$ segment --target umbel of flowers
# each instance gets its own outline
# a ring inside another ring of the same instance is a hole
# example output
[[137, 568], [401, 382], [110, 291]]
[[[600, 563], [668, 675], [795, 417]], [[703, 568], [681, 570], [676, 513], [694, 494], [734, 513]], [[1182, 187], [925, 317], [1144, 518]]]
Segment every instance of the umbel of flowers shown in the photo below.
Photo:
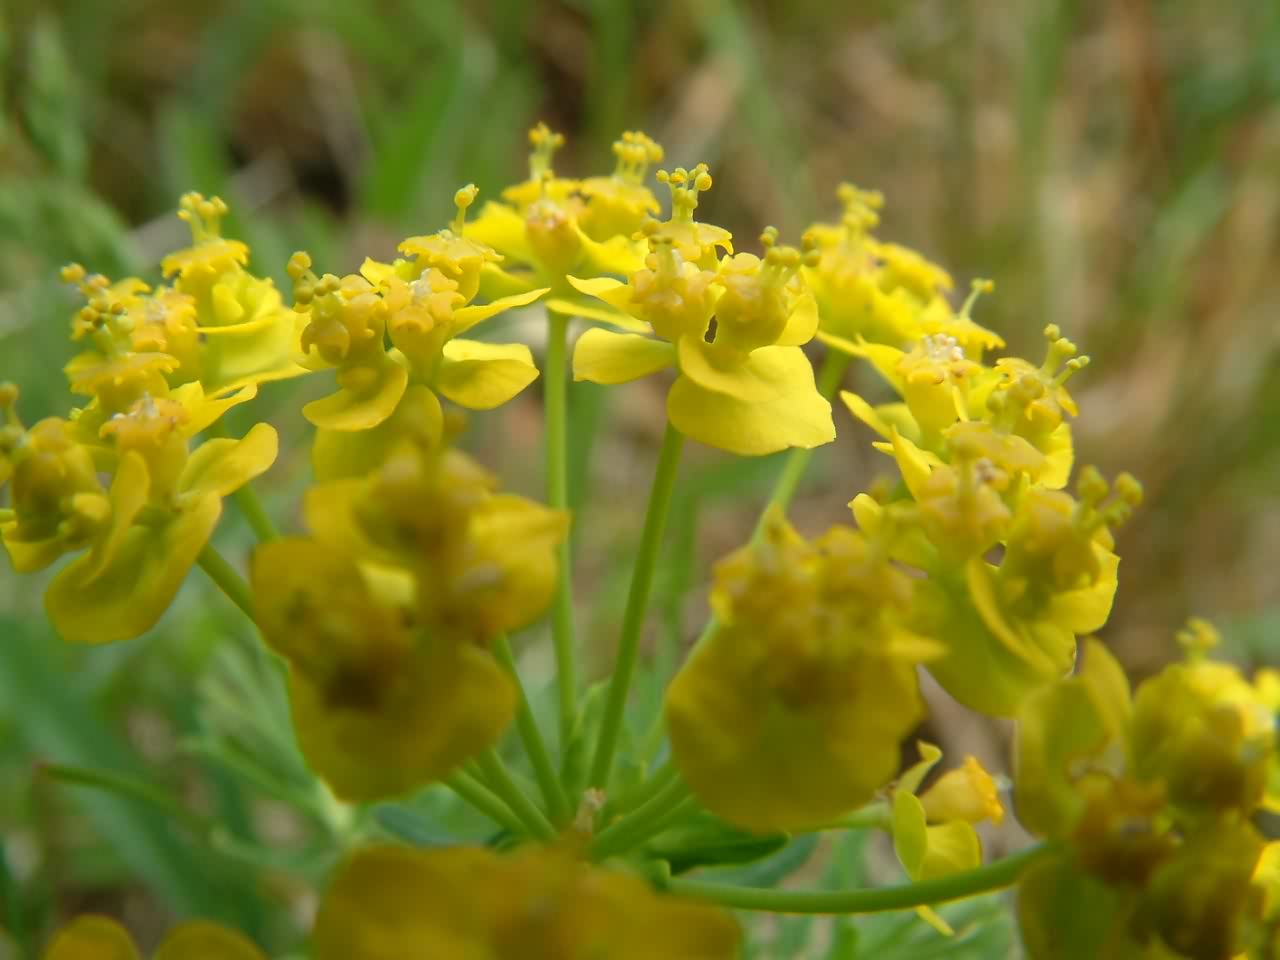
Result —
[[[65, 369], [81, 407], [24, 425], [16, 386], [0, 385], [0, 538], [18, 574], [62, 563], [45, 593], [49, 620], [69, 642], [128, 641], [155, 626], [197, 564], [244, 610], [285, 673], [297, 746], [337, 802], [366, 805], [442, 784], [498, 826], [492, 844], [416, 849], [354, 834], [326, 887], [311, 939], [318, 960], [385, 957], [726, 958], [737, 956], [743, 930], [724, 908], [837, 913], [912, 907], [944, 937], [951, 931], [937, 904], [1014, 884], [1028, 956], [1224, 960], [1280, 956], [1280, 854], [1256, 827], [1256, 813], [1280, 805], [1275, 726], [1280, 680], [1209, 659], [1217, 635], [1197, 620], [1182, 637], [1188, 655], [1133, 690], [1102, 642], [1121, 570], [1114, 533], [1142, 500], [1136, 479], [1074, 468], [1072, 385], [1088, 359], [1052, 325], [1041, 361], [1003, 353], [1004, 340], [973, 319], [983, 280], [956, 306], [951, 276], [916, 252], [878, 238], [880, 194], [842, 185], [840, 222], [814, 224], [793, 247], [765, 228], [757, 252], [735, 252], [730, 232], [695, 217], [713, 178], [704, 164], [655, 172], [671, 197], [665, 214], [647, 179], [663, 148], [636, 131], [619, 138], [613, 174], [566, 180], [551, 168], [563, 138], [541, 124], [532, 131], [529, 174], [467, 220], [479, 191], [463, 186], [447, 228], [406, 238], [390, 263], [367, 258], [346, 274], [320, 273], [302, 251], [287, 262], [293, 304], [250, 268], [247, 245], [221, 235], [226, 204], [191, 193], [180, 200], [192, 245], [163, 259], [158, 281], [110, 280], [72, 264], [62, 274], [83, 300], [70, 325], [80, 350]], [[604, 693], [586, 699], [578, 677], [565, 476], [566, 380], [612, 385], [659, 376], [665, 390], [665, 432]], [[685, 439], [741, 457], [791, 451], [754, 536], [714, 567], [711, 620], [668, 685], [650, 752], [635, 747], [628, 696]], [[694, 821], [775, 851], [798, 833], [862, 829], [886, 831], [908, 882], [887, 890], [767, 890], [672, 876], [704, 861], [680, 844]], [[462, 410], [486, 411], [509, 402], [541, 376], [529, 345], [487, 337], [485, 321], [513, 309], [544, 314], [547, 504], [510, 494], [462, 448]], [[229, 437], [222, 418], [276, 380], [324, 376], [332, 387], [299, 410], [311, 427], [314, 482], [300, 499], [298, 528], [280, 536], [249, 485], [276, 460], [276, 430], [264, 422]], [[785, 512], [812, 449], [835, 440], [834, 398], [852, 415], [843, 431], [893, 458], [902, 483], [870, 493], [849, 489], [851, 515], [815, 536], [792, 528]], [[927, 717], [921, 668], [967, 708], [1016, 721], [1012, 800], [972, 756], [951, 764], [928, 742], [904, 769], [902, 747]], [[517, 674], [509, 639], [549, 611], [558, 681], [559, 738], [545, 739]], [[71, 922], [47, 944], [48, 960], [134, 960], [140, 953], [116, 922], [90, 915]], [[178, 926], [152, 956], [246, 960], [263, 955], [239, 934], [199, 920]], [[259, 537], [244, 578], [209, 542], [232, 495]], [[1007, 805], [1041, 843], [986, 865], [975, 825], [1004, 818]], [[840, 390], [843, 371], [857, 359], [884, 382], [881, 398]], [[512, 729], [525, 749], [536, 796], [494, 749]]]

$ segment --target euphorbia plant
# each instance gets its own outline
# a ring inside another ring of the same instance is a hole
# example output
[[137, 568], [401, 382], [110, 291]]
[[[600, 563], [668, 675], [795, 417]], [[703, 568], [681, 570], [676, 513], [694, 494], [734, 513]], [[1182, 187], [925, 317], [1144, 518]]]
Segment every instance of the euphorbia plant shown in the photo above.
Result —
[[[983, 282], [956, 308], [949, 274], [915, 252], [876, 238], [880, 195], [842, 186], [840, 223], [814, 225], [794, 247], [764, 229], [759, 253], [735, 252], [728, 230], [695, 220], [699, 196], [714, 185], [705, 164], [656, 173], [672, 195], [666, 218], [644, 179], [663, 151], [642, 133], [623, 134], [614, 175], [568, 181], [550, 169], [560, 137], [536, 127], [529, 176], [467, 220], [478, 191], [464, 186], [448, 228], [405, 239], [391, 264], [367, 259], [347, 276], [318, 273], [305, 252], [289, 260], [293, 304], [248, 268], [248, 247], [221, 235], [222, 201], [183, 197], [193, 245], [164, 259], [159, 286], [65, 269], [86, 300], [71, 326], [86, 348], [66, 368], [83, 408], [23, 427], [14, 386], [1, 387], [0, 480], [9, 488], [0, 533], [17, 572], [38, 570], [74, 553], [46, 593], [49, 619], [69, 642], [125, 641], [153, 627], [197, 564], [246, 615], [287, 688], [294, 738], [318, 785], [333, 861], [310, 941], [318, 960], [407, 957], [730, 958], [743, 948], [737, 910], [842, 914], [914, 909], [944, 937], [952, 932], [937, 905], [1017, 884], [1023, 940], [1031, 957], [1274, 957], [1278, 857], [1251, 819], [1278, 799], [1274, 719], [1280, 682], [1208, 660], [1213, 631], [1199, 622], [1185, 636], [1188, 658], [1131, 690], [1100, 641], [1119, 581], [1113, 531], [1142, 499], [1136, 480], [1073, 467], [1071, 378], [1087, 360], [1052, 326], [1043, 362], [996, 354], [1005, 343], [972, 317]], [[566, 474], [567, 378], [617, 385], [653, 375], [667, 377], [666, 421], [608, 679], [585, 697], [575, 634]], [[744, 457], [789, 451], [753, 536], [714, 568], [710, 620], [670, 681], [656, 717], [631, 697], [668, 512], [688, 440]], [[545, 314], [546, 505], [511, 493], [460, 448], [458, 407], [481, 412], [507, 403], [540, 376], [528, 345], [468, 339], [490, 317], [516, 308]], [[1016, 720], [1013, 810], [1040, 842], [987, 863], [975, 825], [1005, 817], [1000, 783], [971, 756], [951, 764], [929, 743], [903, 768], [902, 749], [927, 715], [920, 669], [972, 711]], [[220, 420], [270, 381], [334, 372], [335, 390], [300, 410], [316, 430], [300, 528], [280, 535], [250, 486], [276, 459], [276, 431], [264, 422], [232, 440]], [[816, 832], [886, 831], [908, 880], [882, 888], [777, 889], [698, 878], [698, 867], [793, 852]], [[896, 463], [902, 483], [874, 494], [850, 489], [852, 515], [815, 536], [796, 531], [785, 514], [814, 448], [835, 441], [837, 397]], [[364, 810], [442, 787], [493, 824], [486, 844], [395, 845]], [[557, 685], [555, 724], [542, 724], [523, 685], [509, 638], [550, 612]], [[50, 959], [137, 957], [127, 933], [105, 918], [80, 918], [51, 941]], [[261, 957], [243, 936], [199, 922], [177, 929], [154, 956]], [[215, 551], [209, 540], [231, 495], [261, 540], [244, 570]], [[877, 405], [839, 387], [851, 360], [865, 361], [898, 397]], [[521, 768], [497, 750], [511, 728], [525, 751]], [[838, 936], [829, 955], [854, 956]]]

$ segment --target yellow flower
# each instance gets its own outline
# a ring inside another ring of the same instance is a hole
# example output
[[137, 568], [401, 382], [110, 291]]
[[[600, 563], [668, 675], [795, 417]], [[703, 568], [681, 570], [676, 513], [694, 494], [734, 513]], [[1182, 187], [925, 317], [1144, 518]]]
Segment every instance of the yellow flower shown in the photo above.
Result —
[[290, 704], [299, 745], [308, 762], [340, 798], [357, 803], [397, 795], [444, 777], [462, 763], [496, 742], [515, 714], [516, 692], [510, 678], [485, 649], [415, 620], [411, 599], [394, 576], [379, 576], [376, 568], [363, 568], [334, 546], [302, 538], [288, 538], [259, 545], [254, 555], [251, 575], [256, 619], [268, 644], [289, 661]]
[[453, 847], [422, 850], [376, 846], [359, 851], [347, 860], [328, 889], [317, 916], [313, 941], [316, 960], [398, 960], [410, 956], [484, 960], [643, 960], [659, 956], [690, 960], [728, 960], [738, 955], [740, 935], [736, 921], [718, 908], [654, 894], [640, 878], [586, 864], [555, 848], [527, 848], [507, 857], [481, 848]]
[[578, 182], [556, 179], [550, 174], [550, 154], [563, 143], [563, 137], [540, 125], [529, 134], [533, 148], [530, 162], [531, 179], [502, 193], [507, 203], [488, 202], [469, 229], [472, 238], [496, 250], [503, 260], [503, 268], [488, 264], [480, 279], [485, 294], [511, 293], [543, 287], [552, 291], [545, 307], [558, 313], [616, 321], [578, 295], [565, 279], [568, 274], [591, 276], [629, 273], [641, 267], [642, 247], [629, 236], [613, 235], [597, 240], [587, 233], [580, 221], [588, 207], [576, 194]]
[[1060, 679], [1027, 696], [1019, 712], [1014, 764], [1018, 820], [1040, 836], [1065, 837], [1075, 828], [1087, 805], [1083, 790], [1093, 783], [1108, 783], [1122, 770], [1126, 759], [1128, 730], [1132, 712], [1129, 684], [1121, 667], [1101, 643], [1091, 639], [1084, 644], [1082, 669], [1076, 676]]
[[543, 613], [553, 594], [558, 573], [555, 549], [568, 532], [568, 515], [514, 495], [495, 493], [496, 480], [461, 452], [403, 445], [392, 453], [381, 468], [364, 479], [323, 484], [309, 490], [304, 508], [307, 522], [318, 538], [343, 550], [410, 570], [418, 580], [416, 622], [438, 628], [477, 643], [488, 644], [496, 634], [525, 627]]
[[[829, 404], [816, 390], [811, 366], [799, 346], [812, 338], [818, 320], [813, 301], [796, 274], [802, 260], [797, 249], [775, 246], [776, 231], [764, 233], [765, 258], [743, 253], [722, 262], [718, 274], [705, 281], [699, 267], [691, 267], [667, 240], [655, 241], [649, 269], [632, 275], [628, 284], [608, 280], [572, 281], [581, 290], [628, 311], [663, 340], [593, 328], [585, 332], [576, 344], [573, 362], [575, 379], [610, 384], [626, 382], [674, 365], [680, 372], [667, 397], [668, 418], [681, 432], [711, 446], [744, 455], [760, 455], [791, 447], [811, 447], [832, 441], [835, 435]], [[712, 313], [716, 324], [713, 340], [706, 340]], [[708, 292], [713, 284], [721, 292], [713, 298]]]
[[813, 544], [803, 541], [776, 512], [770, 519], [764, 540], [719, 563], [711, 602], [722, 623], [718, 631], [694, 652], [667, 689], [665, 715], [675, 761], [700, 801], [712, 812], [738, 826], [762, 832], [812, 826], [828, 821], [868, 801], [897, 771], [899, 744], [925, 713], [917, 686], [915, 663], [937, 653], [932, 643], [907, 631], [901, 624], [912, 602], [912, 582], [872, 543], [849, 528], [834, 528]]
[[615, 236], [630, 236], [642, 228], [647, 218], [660, 212], [660, 205], [644, 181], [650, 165], [664, 160], [664, 148], [640, 131], [626, 131], [611, 145], [618, 164], [610, 177], [593, 177], [582, 180], [578, 190], [586, 199], [586, 205], [578, 220], [583, 230], [593, 240], [604, 242]]
[[198, 375], [208, 394], [219, 395], [264, 382], [299, 376], [307, 371], [296, 363], [299, 326], [270, 279], [257, 277], [247, 271], [248, 249], [244, 243], [221, 237], [221, 221], [229, 210], [219, 197], [207, 199], [197, 193], [188, 193], [181, 198], [179, 214], [192, 231], [192, 246], [164, 257], [161, 266], [164, 277], [174, 277], [172, 291], [191, 298], [201, 342]]
[[[901, 776], [892, 793], [892, 830], [895, 852], [909, 878], [915, 882], [942, 877], [974, 868], [982, 864], [981, 844], [973, 825], [986, 819], [999, 824], [1004, 813], [992, 778], [973, 757], [967, 757], [963, 768], [946, 772], [926, 793], [919, 794], [920, 784], [942, 756], [941, 749], [920, 741], [918, 747], [922, 759]], [[951, 928], [933, 909], [922, 907], [917, 910], [925, 920], [946, 936], [954, 933]]]
[[1185, 634], [1190, 656], [1189, 663], [1172, 664], [1141, 686], [1135, 699], [1131, 737], [1135, 776], [1165, 782], [1170, 802], [1196, 815], [1236, 810], [1247, 815], [1263, 803], [1276, 754], [1275, 712], [1233, 665], [1205, 660], [1205, 651], [1218, 637], [1205, 621], [1193, 620]]
[[[920, 586], [915, 622], [921, 632], [944, 639], [948, 650], [929, 669], [949, 693], [971, 708], [996, 715], [1013, 715], [1028, 692], [1067, 673], [1074, 660], [1077, 637], [1100, 629], [1106, 622], [1117, 585], [1118, 558], [1112, 550], [1111, 527], [1124, 521], [1142, 496], [1138, 483], [1126, 474], [1117, 479], [1114, 494], [1094, 469], [1081, 473], [1078, 498], [1038, 486], [1010, 488], [1008, 477], [984, 458], [972, 459], [982, 449], [979, 436], [962, 438], [964, 456], [955, 467], [936, 463], [895, 433], [893, 441], [908, 487], [915, 499], [917, 521], [938, 553], [925, 558], [929, 579]], [[1005, 546], [998, 565], [988, 562], [983, 554], [997, 542]]]
[[[452, 229], [430, 238], [412, 238], [401, 245], [416, 258], [387, 264], [366, 259], [359, 275], [316, 277], [306, 253], [295, 254], [288, 267], [296, 285], [297, 309], [307, 318], [300, 342], [312, 366], [336, 366], [339, 391], [305, 406], [302, 413], [319, 428], [312, 460], [321, 479], [331, 479], [378, 465], [367, 456], [388, 452], [400, 440], [402, 426], [422, 435], [411, 423], [413, 415], [425, 407], [438, 408], [435, 392], [469, 409], [490, 409], [510, 400], [539, 375], [527, 345], [495, 344], [461, 338], [461, 334], [502, 311], [529, 304], [546, 292], [545, 288], [526, 291], [482, 305], [467, 302], [474, 295], [487, 248], [462, 234], [465, 211], [475, 198], [475, 186], [467, 186], [455, 195], [459, 213]], [[395, 416], [412, 387], [425, 388], [433, 394], [428, 400], [417, 389], [407, 411]], [[428, 412], [428, 424], [439, 423], [438, 411]], [[378, 430], [377, 437], [361, 437], [359, 432]]]
[[[140, 960], [140, 955], [127, 931], [114, 920], [104, 916], [82, 915], [59, 931], [44, 952], [42, 960]], [[173, 928], [151, 956], [153, 960], [267, 960], [264, 954], [242, 934], [217, 924], [205, 921], [189, 921]]]
[[175, 390], [174, 398], [141, 398], [128, 413], [117, 415], [103, 427], [103, 435], [112, 442], [116, 465], [107, 510], [100, 512], [85, 543], [91, 549], [58, 572], [44, 598], [51, 621], [65, 639], [76, 642], [102, 643], [134, 637], [151, 628], [166, 610], [211, 535], [221, 512], [221, 499], [266, 470], [277, 456], [277, 435], [268, 424], [256, 424], [242, 440], [210, 439], [188, 454], [188, 439], [207, 425], [230, 400], [206, 401], [197, 382]]

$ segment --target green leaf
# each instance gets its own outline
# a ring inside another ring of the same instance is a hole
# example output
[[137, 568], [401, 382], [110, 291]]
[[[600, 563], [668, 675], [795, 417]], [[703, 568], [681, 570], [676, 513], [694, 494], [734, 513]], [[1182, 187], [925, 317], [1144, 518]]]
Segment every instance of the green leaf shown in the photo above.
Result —
[[741, 866], [710, 869], [699, 877], [719, 883], [729, 883], [747, 887], [768, 888], [776, 886], [807, 863], [818, 846], [817, 834], [806, 834], [795, 838], [776, 852], [756, 862]]
[[85, 173], [88, 153], [83, 128], [83, 113], [78, 79], [67, 56], [64, 41], [57, 25], [48, 16], [37, 19], [28, 36], [26, 95], [22, 103], [23, 113], [32, 142], [57, 172], [70, 179], [79, 180]]
[[[106, 770], [124, 777], [143, 779], [148, 771], [139, 758], [107, 729], [103, 719], [77, 698], [67, 680], [66, 669], [56, 655], [58, 641], [47, 634], [30, 630], [14, 618], [0, 615], [0, 635], [6, 639], [0, 646], [0, 699], [21, 721], [16, 731], [28, 754], [69, 765]], [[179, 914], [231, 920], [235, 917], [232, 890], [219, 882], [217, 868], [207, 857], [173, 830], [166, 819], [133, 800], [96, 792], [78, 791], [70, 797], [96, 827], [99, 837], [142, 879]]]

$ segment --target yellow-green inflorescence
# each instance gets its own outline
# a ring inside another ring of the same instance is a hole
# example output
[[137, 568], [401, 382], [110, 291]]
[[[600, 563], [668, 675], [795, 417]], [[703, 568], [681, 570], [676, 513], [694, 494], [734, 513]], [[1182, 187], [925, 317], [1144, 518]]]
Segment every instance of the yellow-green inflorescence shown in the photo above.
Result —
[[[813, 224], [794, 247], [766, 228], [757, 252], [736, 251], [729, 231], [695, 217], [713, 178], [705, 163], [655, 172], [671, 198], [665, 219], [649, 178], [664, 149], [635, 130], [618, 138], [613, 173], [568, 180], [551, 166], [564, 138], [541, 124], [530, 133], [529, 175], [469, 217], [479, 192], [465, 185], [446, 228], [405, 238], [391, 263], [367, 259], [345, 274], [319, 272], [303, 251], [283, 265], [293, 285], [291, 308], [270, 280], [250, 272], [248, 246], [221, 233], [227, 204], [192, 193], [180, 200], [192, 245], [163, 258], [157, 282], [63, 270], [83, 301], [70, 323], [79, 351], [65, 371], [81, 407], [25, 425], [15, 385], [0, 385], [0, 538], [18, 574], [61, 565], [45, 593], [49, 617], [64, 639], [93, 644], [139, 637], [159, 621], [193, 565], [200, 565], [250, 616], [286, 671], [295, 738], [308, 765], [339, 801], [363, 805], [444, 782], [502, 828], [493, 850], [464, 844], [423, 851], [380, 844], [343, 852], [316, 919], [312, 953], [321, 960], [412, 956], [603, 958], [736, 957], [743, 931], [724, 910], [662, 892], [665, 885], [708, 900], [769, 910], [870, 909], [869, 891], [767, 891], [671, 880], [668, 850], [655, 862], [649, 841], [694, 815], [735, 836], [875, 827], [888, 832], [909, 885], [893, 896], [946, 935], [937, 902], [1020, 881], [1018, 917], [1031, 958], [1275, 958], [1280, 947], [1280, 855], [1255, 826], [1258, 811], [1280, 807], [1275, 731], [1280, 679], [1209, 659], [1217, 634], [1198, 620], [1182, 636], [1187, 656], [1133, 690], [1102, 642], [1121, 569], [1114, 534], [1143, 498], [1136, 479], [1074, 468], [1075, 377], [1088, 361], [1055, 325], [1046, 328], [1043, 360], [1023, 360], [974, 318], [986, 280], [955, 305], [950, 275], [917, 252], [878, 238], [883, 196], [843, 184], [839, 222]], [[455, 445], [464, 426], [448, 405], [484, 412], [513, 400], [540, 375], [529, 345], [471, 338], [490, 317], [531, 307], [548, 315], [548, 451], [564, 456], [567, 322], [590, 321], [573, 343], [572, 377], [610, 386], [661, 374], [666, 393], [665, 434], [601, 730], [577, 700], [571, 606], [556, 609], [562, 737], [547, 744], [519, 680], [507, 636], [538, 622], [567, 582], [569, 521], [562, 463], [548, 465], [552, 506], [501, 491], [496, 478]], [[793, 450], [792, 464], [836, 438], [836, 377], [814, 377], [812, 353], [863, 360], [894, 396], [837, 395], [902, 476], [896, 489], [848, 490], [853, 521], [812, 536], [790, 526], [779, 493], [751, 540], [716, 565], [709, 594], [714, 619], [667, 687], [653, 750], [669, 744], [671, 761], [645, 781], [613, 789], [618, 756], [645, 770], [622, 722], [684, 438], [742, 457]], [[301, 530], [279, 538], [263, 523], [245, 581], [208, 545], [229, 494], [244, 506], [277, 453], [276, 431], [264, 422], [230, 438], [221, 419], [272, 383], [306, 375], [333, 379], [300, 413], [315, 428]], [[972, 757], [948, 764], [929, 742], [904, 769], [901, 751], [927, 716], [921, 668], [964, 706], [1017, 724], [1013, 786]], [[84, 916], [51, 940], [49, 960], [140, 957], [128, 934], [111, 920]], [[246, 960], [262, 955], [235, 932], [198, 922], [177, 928], [153, 956]], [[976, 824], [1002, 820], [1008, 807], [1046, 847], [985, 866]], [[546, 809], [530, 798], [495, 749], [513, 725], [527, 748]]]

